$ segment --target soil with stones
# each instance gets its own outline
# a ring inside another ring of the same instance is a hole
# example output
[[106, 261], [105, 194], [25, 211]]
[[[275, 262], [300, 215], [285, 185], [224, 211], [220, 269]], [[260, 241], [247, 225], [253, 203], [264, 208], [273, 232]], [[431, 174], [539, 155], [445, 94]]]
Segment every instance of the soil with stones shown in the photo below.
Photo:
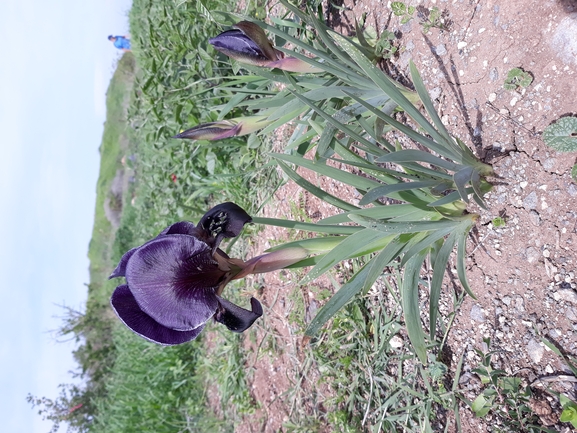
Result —
[[[495, 167], [494, 189], [487, 195], [487, 210], [470, 207], [482, 216], [468, 244], [468, 278], [477, 299], [467, 298], [459, 312], [447, 342], [453, 356], [451, 367], [453, 373], [462, 354], [465, 360], [460, 385], [469, 399], [478, 395], [479, 381], [470, 371], [481, 363], [474, 349], [483, 347], [483, 338], [490, 338], [496, 367], [523, 378], [524, 382], [539, 388], [539, 378], [550, 377], [555, 389], [575, 395], [574, 383], [562, 381], [569, 371], [560, 358], [542, 344], [539, 335], [545, 336], [569, 354], [577, 355], [577, 297], [576, 284], [577, 262], [577, 187], [569, 173], [576, 160], [577, 153], [558, 153], [545, 145], [541, 138], [543, 129], [559, 118], [577, 111], [577, 1], [525, 0], [495, 1], [468, 0], [406, 1], [417, 8], [414, 18], [403, 25], [385, 2], [375, 0], [345, 1], [329, 12], [329, 22], [343, 34], [353, 34], [355, 19], [366, 13], [366, 22], [380, 33], [385, 29], [395, 32], [398, 51], [387, 67], [396, 78], [407, 83], [409, 59], [415, 62], [444, 122], [452, 133], [468, 143], [481, 159]], [[245, 342], [249, 350], [251, 391], [260, 408], [235, 428], [239, 432], [280, 432], [292, 413], [287, 393], [302, 376], [302, 351], [306, 345], [301, 331], [292, 327], [289, 319], [294, 291], [302, 291], [307, 301], [307, 322], [321, 303], [306, 288], [295, 286], [289, 275], [266, 275], [261, 283], [267, 288], [259, 297], [265, 307], [266, 324], [258, 327], [256, 343]], [[313, 222], [337, 211], [289, 183], [276, 194], [275, 201], [264, 209], [263, 216], [294, 219], [293, 210], [300, 207]], [[567, 424], [558, 424], [559, 407], [553, 399], [543, 397], [532, 406], [542, 414], [543, 425], [555, 425], [561, 431], [570, 431]], [[301, 392], [308, 393], [310, 410], [323, 410], [322, 401], [331, 390], [317, 387], [315, 374], [310, 373], [300, 385]], [[533, 76], [531, 86], [513, 91], [505, 90], [503, 83], [508, 71], [516, 67], [522, 68]], [[257, 347], [272, 332], [284, 346], [281, 356], [257, 356]], [[491, 431], [490, 421], [476, 418], [465, 408], [461, 415], [465, 431]], [[425, 35], [422, 23], [433, 6], [443, 12], [444, 28], [432, 27]], [[335, 195], [350, 198], [352, 193], [325, 179], [311, 179]], [[283, 229], [268, 228], [260, 238], [282, 241], [285, 237]], [[495, 227], [492, 222], [497, 216], [505, 219], [505, 226]], [[261, 252], [270, 245], [262, 241], [254, 249]]]

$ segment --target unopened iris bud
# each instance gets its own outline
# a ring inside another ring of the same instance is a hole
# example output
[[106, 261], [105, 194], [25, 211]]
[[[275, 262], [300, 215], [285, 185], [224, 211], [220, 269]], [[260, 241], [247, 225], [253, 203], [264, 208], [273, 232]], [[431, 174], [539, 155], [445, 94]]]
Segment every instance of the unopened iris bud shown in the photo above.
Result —
[[302, 60], [292, 57], [285, 57], [283, 53], [275, 48], [268, 39], [263, 29], [253, 22], [246, 21], [242, 21], [233, 26], [233, 29], [226, 31], [213, 38], [209, 39], [209, 43], [216, 49], [226, 55], [242, 63], [251, 64], [257, 66], [281, 69], [290, 72], [299, 72], [304, 73], [323, 72], [322, 68], [317, 68]]
[[267, 116], [252, 116], [248, 117], [242, 117], [201, 124], [177, 134], [173, 138], [183, 139], [215, 141], [236, 136], [243, 136], [254, 132], [267, 126], [272, 122], [267, 120]]

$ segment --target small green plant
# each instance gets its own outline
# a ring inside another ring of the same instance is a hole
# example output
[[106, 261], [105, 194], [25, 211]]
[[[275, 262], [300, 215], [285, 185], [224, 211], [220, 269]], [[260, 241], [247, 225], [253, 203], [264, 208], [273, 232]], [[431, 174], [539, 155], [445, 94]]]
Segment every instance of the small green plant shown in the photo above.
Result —
[[502, 227], [506, 225], [506, 220], [503, 218], [499, 216], [497, 217], [495, 217], [492, 221], [493, 227], [498, 228], [498, 227]]
[[[543, 141], [549, 146], [558, 151], [565, 152], [577, 151], [577, 117], [564, 117], [559, 119], [554, 123], [548, 126], [543, 133]], [[572, 170], [573, 179], [575, 175]]]
[[532, 75], [521, 68], [512, 68], [508, 73], [504, 83], [504, 88], [507, 90], [516, 90], [519, 88], [526, 88], [532, 83], [533, 79]]
[[479, 377], [485, 388], [472, 402], [467, 402], [474, 414], [478, 417], [484, 417], [491, 412], [494, 418], [498, 418], [507, 429], [504, 431], [517, 432], [531, 432], [544, 431], [539, 425], [539, 418], [533, 412], [529, 405], [532, 394], [531, 387], [523, 386], [521, 378], [509, 375], [504, 370], [492, 368], [492, 356], [498, 351], [489, 351], [491, 342], [489, 338], [483, 339], [485, 350], [474, 349], [481, 358], [481, 365], [473, 370]]
[[395, 33], [384, 28], [379, 37], [375, 28], [371, 26], [368, 26], [363, 30], [366, 23], [366, 13], [364, 13], [359, 21], [355, 23], [357, 38], [360, 45], [368, 50], [373, 52], [375, 60], [386, 59], [390, 59], [399, 50], [394, 44], [396, 37]]
[[391, 8], [394, 15], [401, 17], [401, 24], [405, 24], [413, 18], [413, 15], [417, 9], [413, 6], [408, 6], [403, 2], [397, 1], [391, 3]]
[[560, 422], [567, 422], [572, 423], [573, 427], [577, 428], [577, 404], [564, 395], [562, 393], [559, 397], [563, 410], [560, 417]]
[[429, 9], [424, 8], [423, 7], [424, 11], [419, 13], [423, 20], [420, 23], [423, 28], [424, 34], [428, 33], [430, 29], [434, 27], [443, 30], [449, 29], [445, 20], [443, 11], [436, 7], [433, 7]]
[[389, 59], [397, 52], [398, 48], [393, 45], [396, 39], [396, 35], [392, 32], [385, 29], [383, 30], [379, 39], [375, 47], [375, 53], [377, 57], [385, 59]]

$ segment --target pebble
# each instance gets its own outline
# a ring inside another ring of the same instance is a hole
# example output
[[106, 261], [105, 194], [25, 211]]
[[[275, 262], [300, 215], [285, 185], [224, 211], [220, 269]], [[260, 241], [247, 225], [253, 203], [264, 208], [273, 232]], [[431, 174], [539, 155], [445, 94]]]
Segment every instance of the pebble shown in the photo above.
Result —
[[499, 77], [499, 76], [497, 68], [492, 68], [489, 73], [489, 79], [492, 81], [497, 81]]
[[397, 349], [402, 347], [403, 345], [403, 341], [401, 337], [397, 335], [395, 335], [390, 339], [389, 343], [392, 348], [396, 348]]
[[572, 304], [577, 304], [577, 292], [571, 289], [561, 289], [553, 293], [553, 297], [556, 301], [560, 301], [560, 300], [568, 302]]
[[538, 226], [541, 224], [541, 219], [539, 213], [535, 210], [531, 210], [529, 213], [529, 217], [533, 225]]
[[442, 91], [441, 87], [436, 87], [430, 90], [430, 98], [433, 100], [435, 100], [439, 98], [440, 96]]
[[523, 201], [523, 207], [528, 210], [532, 210], [536, 209], [537, 205], [537, 195], [535, 191], [534, 191], [527, 195]]
[[438, 56], [442, 56], [446, 54], [447, 54], [447, 52], [446, 48], [444, 44], [441, 44], [436, 47], [435, 48], [435, 52]]
[[533, 338], [534, 339], [531, 339], [527, 345], [527, 353], [528, 355], [535, 364], [539, 364], [543, 357], [544, 353], [544, 349], [543, 345], [538, 342]]
[[573, 308], [568, 308], [565, 314], [568, 319], [572, 321], [577, 322], [577, 310]]
[[466, 47], [468, 45], [467, 42], [463, 41], [459, 41], [461, 42], [458, 42], [457, 47], [458, 49], [462, 49]]
[[488, 101], [492, 103], [493, 102], [495, 101], [497, 97], [496, 93], [490, 93], [488, 97]]
[[485, 314], [479, 304], [474, 304], [471, 309], [470, 314], [471, 319], [477, 322], [485, 322], [486, 319]]

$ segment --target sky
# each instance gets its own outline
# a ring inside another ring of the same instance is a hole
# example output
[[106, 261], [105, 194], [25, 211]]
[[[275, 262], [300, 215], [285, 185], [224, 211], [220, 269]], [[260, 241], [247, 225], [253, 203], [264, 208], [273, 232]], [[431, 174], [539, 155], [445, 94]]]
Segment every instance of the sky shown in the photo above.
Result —
[[131, 0], [35, 0], [23, 1], [10, 0], [0, 2], [0, 132], [0, 225], [3, 234], [0, 244], [0, 304], [4, 307], [0, 320], [4, 333], [0, 347], [0, 416], [3, 433], [47, 433], [52, 424], [43, 421], [26, 401], [27, 393], [54, 398], [58, 396], [58, 384], [75, 382], [70, 373], [76, 366], [71, 355], [74, 344], [57, 342], [54, 333], [62, 324], [63, 305], [83, 311], [89, 282], [87, 251], [93, 225], [96, 187], [100, 159], [98, 149], [101, 141], [105, 116], [105, 93], [120, 54], [107, 39], [108, 34], [128, 35], [128, 12]]

